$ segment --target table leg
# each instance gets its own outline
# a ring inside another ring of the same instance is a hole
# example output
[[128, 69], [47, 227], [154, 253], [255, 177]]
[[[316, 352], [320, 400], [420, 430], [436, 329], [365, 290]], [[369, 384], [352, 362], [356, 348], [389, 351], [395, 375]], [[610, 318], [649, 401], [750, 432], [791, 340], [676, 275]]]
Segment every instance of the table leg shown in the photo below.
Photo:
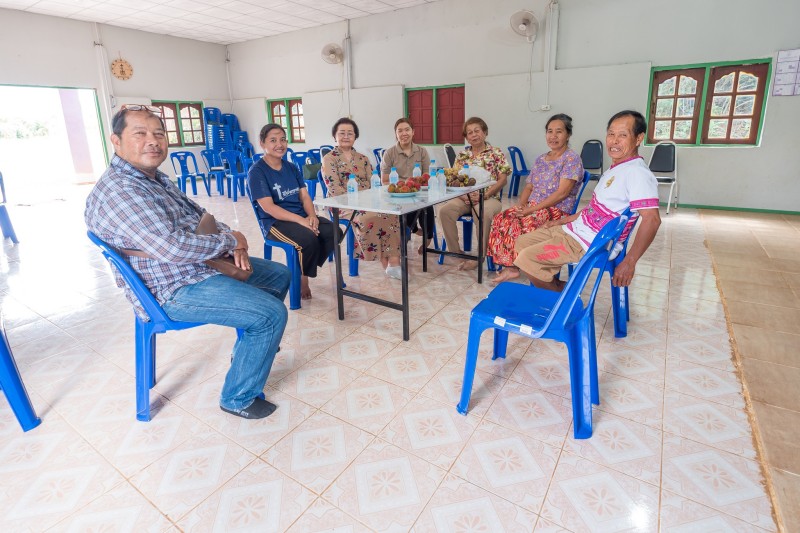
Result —
[[345, 316], [344, 314], [343, 293], [342, 294], [343, 285], [342, 269], [339, 230], [339, 208], [332, 208], [334, 235], [334, 255], [335, 263], [336, 289], [339, 320], [344, 320]]
[[479, 203], [478, 226], [478, 283], [482, 283], [483, 274], [484, 252], [483, 234], [484, 218], [484, 195], [485, 189], [480, 189], [479, 194]]
[[401, 249], [401, 276], [402, 298], [403, 332], [403, 340], [408, 341], [410, 337], [409, 304], [408, 287], [408, 261], [406, 233], [407, 229], [406, 213], [399, 216], [400, 222], [400, 233], [401, 237], [400, 241]]
[[423, 210], [419, 211], [421, 220], [422, 238], [423, 240], [422, 251], [423, 249], [422, 256], [423, 272], [427, 272], [427, 219], [426, 212]]

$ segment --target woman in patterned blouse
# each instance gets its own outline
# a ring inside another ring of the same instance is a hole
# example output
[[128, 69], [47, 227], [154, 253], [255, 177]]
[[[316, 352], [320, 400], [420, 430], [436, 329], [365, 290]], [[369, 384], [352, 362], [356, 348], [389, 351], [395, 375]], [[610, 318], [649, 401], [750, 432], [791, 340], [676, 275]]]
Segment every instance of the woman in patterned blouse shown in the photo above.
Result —
[[546, 141], [550, 150], [537, 158], [532, 168], [525, 187], [520, 195], [518, 204], [496, 215], [492, 221], [487, 254], [492, 257], [495, 263], [505, 267], [492, 282], [497, 283], [519, 277], [519, 269], [512, 264], [516, 258], [515, 242], [520, 235], [534, 231], [548, 221], [557, 220], [573, 212], [584, 173], [580, 156], [569, 147], [568, 143], [573, 130], [571, 117], [565, 114], [557, 114], [550, 118], [546, 124]]
[[[360, 191], [371, 188], [370, 180], [373, 168], [367, 156], [357, 152], [352, 146], [359, 135], [358, 125], [350, 118], [339, 118], [332, 128], [332, 134], [337, 143], [336, 147], [322, 159], [322, 174], [327, 190], [327, 196], [332, 197], [347, 193], [347, 182], [351, 174], [355, 176]], [[397, 216], [378, 213], [358, 211], [351, 221], [355, 232], [355, 254], [359, 259], [367, 261], [380, 260], [388, 276], [397, 279], [401, 278], [400, 255], [400, 237], [399, 220]], [[345, 210], [339, 215], [344, 219], [350, 219], [351, 212]]]
[[[458, 169], [466, 164], [471, 167], [480, 167], [489, 173], [489, 179], [494, 183], [484, 191], [484, 215], [487, 222], [501, 211], [500, 195], [511, 169], [502, 150], [492, 146], [486, 141], [488, 126], [481, 118], [471, 117], [465, 122], [462, 132], [470, 146], [458, 154], [455, 165]], [[476, 191], [450, 200], [443, 205], [439, 212], [439, 216], [445, 239], [450, 250], [456, 252], [463, 252], [458, 239], [457, 219], [461, 216], [473, 214], [473, 205], [476, 212], [480, 193]], [[469, 270], [477, 267], [477, 262], [473, 260], [465, 260], [458, 266], [459, 270]], [[484, 222], [482, 235], [484, 246], [488, 240], [490, 224]]]

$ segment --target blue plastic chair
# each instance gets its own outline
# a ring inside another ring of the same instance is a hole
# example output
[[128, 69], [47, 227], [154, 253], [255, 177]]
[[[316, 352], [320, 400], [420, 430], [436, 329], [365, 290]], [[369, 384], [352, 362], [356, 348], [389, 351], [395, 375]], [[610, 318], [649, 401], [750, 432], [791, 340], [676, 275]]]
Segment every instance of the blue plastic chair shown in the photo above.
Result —
[[238, 195], [244, 195], [248, 169], [241, 152], [237, 150], [222, 150], [219, 155], [226, 168], [226, 172], [225, 176], [228, 182], [228, 196], [230, 199], [232, 191], [232, 198], [235, 203], [238, 199]]
[[[472, 238], [474, 223], [473, 219], [471, 215], [463, 215], [456, 220], [462, 223], [462, 237], [464, 244], [464, 252], [471, 252]], [[487, 270], [493, 272], [497, 270], [497, 268], [493, 261], [492, 257], [487, 256]], [[443, 265], [445, 257], [444, 254], [439, 254], [438, 265]], [[441, 251], [446, 251], [446, 239], [442, 238], [442, 244]], [[439, 249], [437, 243], [435, 248]]]
[[249, 183], [245, 183], [246, 194], [252, 206], [257, 221], [261, 230], [264, 241], [263, 255], [266, 260], [272, 260], [272, 247], [276, 246], [284, 251], [287, 259], [287, 266], [290, 270], [291, 275], [289, 292], [290, 304], [290, 310], [296, 310], [301, 308], [301, 268], [297, 251], [293, 245], [279, 241], [271, 239], [268, 231], [266, 231], [259, 216], [259, 210], [257, 200], [253, 200], [249, 185]]
[[[195, 155], [191, 152], [187, 151], [179, 151], [170, 154], [173, 169], [175, 173], [179, 188], [185, 195], [187, 191], [186, 186], [187, 180], [191, 180], [192, 193], [197, 196], [196, 177], [202, 179], [208, 195], [210, 197], [210, 179], [205, 174], [200, 172], [197, 163]], [[191, 167], [189, 163], [191, 160]]]
[[573, 215], [576, 213], [583, 194], [591, 178], [591, 174], [587, 171], [584, 171], [583, 181], [582, 182], [575, 201], [573, 208], [569, 214]]
[[0, 333], [2, 337], [0, 344], [0, 388], [4, 393], [9, 404], [23, 431], [27, 432], [41, 424], [41, 420], [36, 414], [18, 370], [6, 336], [2, 315], [0, 315]]
[[[135, 313], [135, 332], [136, 416], [139, 421], [147, 421], [151, 420], [149, 391], [156, 383], [156, 335], [167, 331], [187, 329], [203, 325], [205, 323], [174, 321], [168, 317], [153, 295], [127, 261], [113, 248], [90, 231], [86, 233], [92, 242], [99, 247], [104, 257], [115, 267], [144, 309], [150, 320], [145, 322]], [[237, 329], [237, 335], [241, 336], [241, 331]]]
[[260, 153], [255, 153], [257, 154], [253, 154], [253, 159], [252, 157], [253, 164], [254, 164], [263, 157], [264, 154]]
[[[354, 250], [355, 239], [354, 234], [354, 228], [352, 228], [350, 221], [344, 220], [340, 218], [339, 223], [341, 225], [346, 237], [346, 247], [348, 258], [349, 275], [356, 278], [359, 274], [359, 266], [358, 259], [355, 255]], [[317, 182], [320, 184], [324, 197], [328, 197], [328, 190], [322, 177], [321, 169], [317, 175]], [[333, 216], [328, 210], [329, 217], [333, 222]], [[333, 261], [333, 254], [330, 255], [329, 261]]]
[[376, 148], [372, 150], [375, 157], [377, 165], [376, 168], [380, 169], [382, 160], [382, 157], [385, 150], [382, 148]]
[[573, 414], [574, 437], [581, 440], [592, 436], [592, 404], [599, 404], [599, 390], [593, 309], [601, 275], [594, 280], [592, 291], [585, 305], [580, 296], [594, 268], [604, 269], [612, 248], [624, 228], [628, 218], [624, 215], [607, 223], [594, 240], [561, 293], [515, 283], [502, 282], [481, 302], [471, 312], [464, 376], [460, 401], [457, 406], [458, 413], [466, 415], [471, 395], [481, 335], [485, 329], [494, 328], [494, 348], [493, 359], [505, 358], [509, 332], [532, 338], [553, 339], [564, 343], [568, 346]]
[[308, 157], [309, 157], [316, 163], [321, 163], [321, 158], [322, 158], [320, 149], [310, 149], [307, 151]]
[[522, 153], [518, 147], [513, 146], [509, 146], [508, 149], [513, 169], [508, 190], [508, 197], [517, 196], [520, 182], [528, 176], [530, 172], [524, 160]]
[[223, 124], [229, 127], [232, 132], [241, 130], [238, 119], [236, 115], [231, 113], [225, 113], [221, 116]]
[[203, 109], [204, 119], [206, 124], [213, 125], [218, 125], [222, 124], [222, 114], [219, 108], [213, 107], [204, 107]]
[[294, 163], [294, 159], [293, 154], [294, 156], [294, 150], [291, 148], [287, 148], [286, 152], [282, 158], [284, 160]]
[[333, 150], [334, 147], [331, 145], [321, 145], [320, 148], [320, 163], [322, 158], [328, 153]]
[[201, 154], [207, 171], [206, 173], [209, 178], [214, 177], [217, 185], [217, 190], [220, 195], [224, 195], [224, 186], [226, 175], [224, 166], [217, 152], [211, 149], [201, 150]]
[[[629, 292], [629, 287], [617, 287], [610, 283], [612, 305], [612, 310], [614, 322], [614, 332], [616, 338], [623, 338], [627, 336], [627, 323], [630, 319]], [[606, 263], [604, 272], [608, 272], [610, 282], [613, 278], [616, 267], [625, 259], [629, 239], [633, 232], [634, 228], [633, 226], [630, 231], [622, 242], [622, 247], [616, 256], [612, 258]], [[571, 279], [575, 266], [573, 263], [568, 266], [568, 272]], [[630, 209], [628, 209], [622, 214], [630, 219], [631, 215]], [[634, 224], [638, 221], [638, 214]]]
[[0, 172], [0, 195], [2, 196], [2, 200], [0, 203], [0, 229], [2, 230], [3, 238], [9, 238], [15, 245], [19, 242], [18, 240], [9, 216], [6, 205], [6, 199], [5, 190], [2, 172]]

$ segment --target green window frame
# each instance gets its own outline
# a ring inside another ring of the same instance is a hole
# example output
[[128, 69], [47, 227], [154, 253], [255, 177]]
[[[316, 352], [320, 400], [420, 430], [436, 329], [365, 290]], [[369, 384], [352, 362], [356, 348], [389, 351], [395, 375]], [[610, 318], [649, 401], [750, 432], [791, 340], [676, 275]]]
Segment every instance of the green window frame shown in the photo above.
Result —
[[[461, 97], [464, 97], [465, 84], [452, 84], [449, 85], [406, 88], [404, 92], [404, 116], [409, 117], [415, 128], [415, 142], [422, 144], [461, 144], [465, 141], [462, 134], [463, 124], [465, 119], [464, 112], [465, 105], [462, 105], [461, 113], [456, 116], [450, 112], [452, 108], [446, 109], [445, 117], [442, 117], [442, 110], [440, 104], [440, 93], [452, 89], [461, 89]], [[424, 114], [427, 107], [423, 111], [410, 108], [410, 96], [414, 93], [422, 93], [430, 92], [432, 96], [432, 107], [431, 116], [423, 120], [415, 119], [420, 112]], [[430, 129], [430, 133], [426, 130]]]
[[305, 130], [302, 98], [298, 97], [293, 98], [271, 99], [266, 102], [267, 111], [268, 117], [270, 122], [279, 124], [287, 131], [287, 139], [289, 143], [305, 143]]
[[203, 102], [181, 101], [152, 101], [152, 105], [161, 108], [161, 116], [165, 124], [169, 147], [181, 147], [205, 145], [205, 128], [203, 116]]
[[759, 59], [674, 66], [653, 67], [651, 71], [647, 114], [648, 124], [646, 144], [654, 144], [660, 141], [670, 140], [682, 146], [751, 146], [760, 144], [772, 64], [770, 57]]

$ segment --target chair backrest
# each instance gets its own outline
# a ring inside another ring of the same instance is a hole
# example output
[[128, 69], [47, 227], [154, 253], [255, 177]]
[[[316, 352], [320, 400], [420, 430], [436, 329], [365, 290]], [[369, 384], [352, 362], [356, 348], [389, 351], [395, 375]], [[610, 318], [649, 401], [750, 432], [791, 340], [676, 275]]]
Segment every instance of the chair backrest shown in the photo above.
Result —
[[222, 115], [220, 109], [213, 107], [204, 107], [203, 109], [204, 119], [207, 124], [213, 124], [218, 125], [222, 123]]
[[552, 310], [541, 331], [545, 331], [550, 328], [566, 329], [570, 325], [592, 311], [599, 284], [602, 278], [602, 274], [597, 275], [589, 298], [580, 316], [573, 316], [573, 312], [588, 281], [593, 270], [597, 267], [599, 274], [604, 271], [615, 244], [624, 230], [629, 218], [624, 214], [607, 222], [593, 240], [589, 248], [573, 271], [558, 300]]
[[529, 171], [524, 160], [521, 150], [517, 147], [513, 146], [509, 146], [508, 149], [514, 173], [517, 174], [528, 173]]
[[2, 172], [0, 172], [0, 193], [2, 197], [2, 201], [0, 201], [0, 203], [6, 203], [6, 197], [4, 183]]
[[456, 153], [454, 149], [450, 143], [446, 143], [443, 147], [445, 157], [444, 160], [448, 168], [452, 168], [455, 163], [456, 159]]
[[570, 214], [574, 214], [577, 212], [580, 201], [589, 181], [590, 181], [591, 175], [586, 169], [584, 172], [583, 180], [575, 200], [575, 203], [572, 210]]
[[218, 152], [210, 149], [206, 149], [201, 151], [201, 155], [203, 159], [206, 166], [207, 171], [210, 171], [212, 167], [222, 167], [222, 162], [219, 156]]
[[308, 153], [304, 151], [296, 151], [298, 152], [293, 152], [292, 157], [292, 161], [298, 168], [302, 173], [302, 169], [306, 162], [307, 156], [308, 158]]
[[[179, 151], [170, 153], [172, 165], [176, 176], [195, 175], [199, 173], [199, 169], [197, 163], [195, 155], [189, 151]], [[178, 162], [180, 169], [180, 174], [176, 166], [176, 161]]]
[[257, 162], [259, 160], [263, 157], [264, 154], [260, 153], [257, 153], [253, 155], [252, 159], [253, 163]]
[[324, 179], [323, 178], [321, 169], [320, 169], [317, 174], [317, 180], [321, 187], [323, 193], [323, 197], [328, 197], [328, 189]]
[[321, 153], [320, 149], [316, 148], [314, 149], [310, 149], [307, 151], [308, 157], [309, 157], [316, 163], [321, 163]]
[[241, 152], [237, 150], [222, 150], [219, 154], [221, 160], [227, 167], [230, 173], [240, 174], [246, 172], [247, 170], [243, 156]]
[[238, 119], [236, 115], [231, 113], [222, 114], [222, 123], [230, 127], [231, 131], [240, 131], [239, 123]]
[[580, 156], [585, 170], [591, 169], [600, 171], [598, 175], [602, 174], [604, 169], [603, 164], [603, 144], [600, 140], [594, 139], [590, 139], [585, 142], [582, 148]]
[[376, 168], [380, 168], [384, 151], [384, 149], [382, 148], [376, 148], [372, 150], [377, 164]]
[[147, 314], [153, 322], [171, 323], [172, 322], [163, 310], [153, 295], [127, 261], [113, 248], [90, 231], [87, 232], [88, 237], [93, 243], [99, 247], [103, 255], [115, 268], [120, 274], [139, 302]]
[[655, 146], [650, 158], [649, 167], [652, 172], [657, 173], [676, 173], [677, 165], [677, 155], [675, 142], [670, 141], [660, 141]]
[[320, 157], [322, 158], [326, 155], [333, 150], [333, 146], [329, 145], [321, 145], [320, 148]]
[[287, 150], [282, 159], [287, 161], [294, 162], [293, 156], [294, 152], [294, 150], [290, 148], [287, 147]]
[[243, 156], [247, 158], [252, 158], [255, 152], [253, 145], [249, 141], [240, 139], [236, 145], [236, 149], [242, 152]]

